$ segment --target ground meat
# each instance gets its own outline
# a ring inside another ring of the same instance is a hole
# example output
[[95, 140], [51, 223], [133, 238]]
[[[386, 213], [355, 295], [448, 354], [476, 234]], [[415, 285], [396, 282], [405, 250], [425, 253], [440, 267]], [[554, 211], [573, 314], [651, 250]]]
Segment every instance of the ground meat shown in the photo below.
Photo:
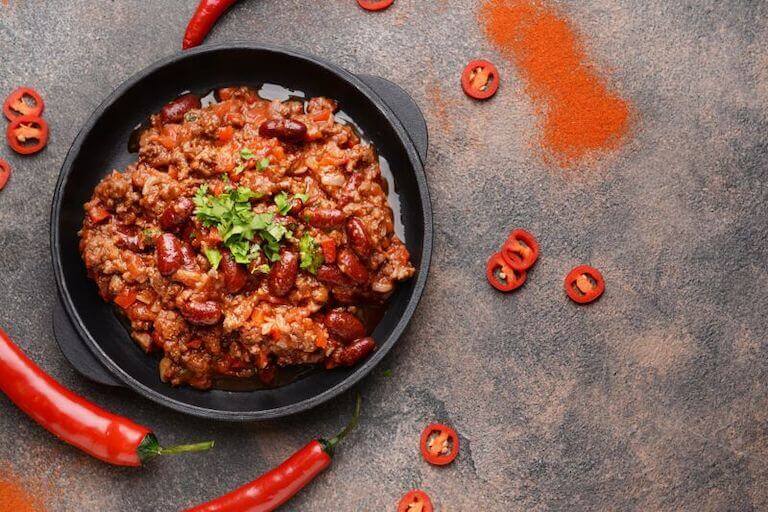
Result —
[[[415, 271], [404, 243], [395, 235], [393, 217], [374, 148], [362, 141], [352, 127], [335, 120], [336, 101], [325, 98], [279, 102], [260, 99], [256, 91], [245, 86], [217, 90], [218, 103], [185, 112], [181, 123], [164, 123], [161, 115], [151, 116], [149, 127], [140, 135], [138, 160], [122, 172], [114, 171], [95, 187], [80, 233], [80, 251], [88, 272], [104, 300], [115, 302], [130, 324], [132, 338], [145, 352], [161, 351], [160, 376], [165, 383], [208, 389], [220, 378], [273, 378], [276, 367], [314, 363], [328, 368], [357, 362], [346, 348], [352, 341], [335, 339], [325, 324], [327, 311], [343, 311], [358, 316], [371, 331], [369, 308], [379, 309], [399, 281], [410, 278]], [[279, 254], [271, 260], [264, 254], [264, 238], [253, 239], [252, 245], [261, 244], [262, 251], [249, 257], [249, 264], [237, 263], [217, 227], [206, 223], [190, 205], [202, 185], [215, 197], [241, 186], [255, 193], [249, 204], [253, 214], [269, 214], [273, 224], [289, 233], [279, 240]], [[312, 239], [315, 255], [323, 254], [321, 261], [306, 260], [301, 240]], [[278, 212], [278, 193], [290, 201], [287, 208]], [[222, 264], [210, 258], [210, 250], [224, 257]]]

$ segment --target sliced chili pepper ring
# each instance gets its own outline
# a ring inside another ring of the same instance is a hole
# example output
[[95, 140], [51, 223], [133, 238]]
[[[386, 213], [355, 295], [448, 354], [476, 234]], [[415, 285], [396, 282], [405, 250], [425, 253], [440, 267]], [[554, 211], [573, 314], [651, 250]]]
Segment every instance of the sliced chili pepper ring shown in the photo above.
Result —
[[486, 60], [472, 60], [465, 68], [462, 74], [461, 79], [462, 88], [467, 95], [475, 99], [482, 100], [488, 99], [494, 95], [498, 89], [500, 80], [498, 71], [494, 64]]
[[427, 494], [421, 490], [416, 489], [409, 492], [399, 501], [397, 512], [433, 512], [434, 509], [431, 500]]
[[575, 302], [582, 304], [589, 303], [597, 299], [603, 294], [605, 287], [605, 282], [603, 277], [597, 269], [587, 265], [580, 265], [571, 270], [565, 279], [564, 285], [567, 295]]
[[512, 291], [518, 288], [524, 284], [527, 278], [526, 272], [513, 269], [504, 261], [501, 253], [495, 253], [489, 258], [486, 268], [486, 276], [490, 284], [499, 291], [506, 292]]
[[394, 0], [356, 0], [359, 6], [366, 10], [371, 11], [378, 11], [383, 10], [391, 6], [394, 2]]
[[0, 158], [0, 191], [4, 188], [8, 181], [10, 177], [11, 173], [11, 169], [10, 164], [4, 160]]
[[[33, 116], [40, 117], [44, 109], [44, 102], [41, 96], [36, 90], [26, 87], [19, 87], [10, 94], [6, 99], [3, 106], [3, 111], [6, 117], [10, 122], [21, 116]], [[26, 99], [31, 99], [33, 104], [31, 106]]]
[[427, 426], [421, 434], [420, 445], [421, 452], [427, 462], [431, 464], [440, 466], [449, 464], [457, 457], [459, 450], [459, 438], [455, 430], [445, 425], [435, 423]]
[[[45, 120], [39, 117], [31, 116], [20, 116], [13, 120], [8, 126], [6, 135], [9, 146], [15, 151], [20, 154], [27, 155], [39, 152], [47, 145], [49, 132], [48, 126]], [[36, 141], [31, 144], [26, 144], [29, 140]]]
[[500, 252], [505, 262], [514, 270], [523, 271], [527, 270], [535, 264], [539, 254], [539, 246], [535, 237], [527, 231], [522, 229], [515, 229], [503, 246]]

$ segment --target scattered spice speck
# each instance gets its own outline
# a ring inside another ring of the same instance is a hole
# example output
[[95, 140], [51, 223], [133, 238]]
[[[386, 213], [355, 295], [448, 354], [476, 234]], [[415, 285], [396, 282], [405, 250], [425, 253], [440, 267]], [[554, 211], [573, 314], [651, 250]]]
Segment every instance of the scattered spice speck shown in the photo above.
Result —
[[8, 469], [6, 464], [0, 464], [0, 512], [44, 512], [45, 509], [36, 492], [34, 495], [31, 491], [35, 486], [18, 477]]

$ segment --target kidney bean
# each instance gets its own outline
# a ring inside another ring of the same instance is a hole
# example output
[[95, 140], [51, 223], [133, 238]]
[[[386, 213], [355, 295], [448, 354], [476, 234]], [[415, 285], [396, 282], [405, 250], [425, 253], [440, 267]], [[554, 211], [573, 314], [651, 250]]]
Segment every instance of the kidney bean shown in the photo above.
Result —
[[201, 108], [201, 100], [197, 95], [190, 93], [181, 96], [166, 104], [160, 111], [162, 123], [182, 123], [185, 113], [192, 109], [197, 109]]
[[268, 286], [271, 293], [276, 296], [281, 297], [286, 295], [294, 285], [296, 280], [299, 268], [299, 260], [295, 253], [288, 251], [284, 251], [281, 255], [281, 259], [276, 263], [271, 268], [268, 280]]
[[206, 301], [204, 302], [187, 302], [181, 309], [181, 313], [187, 321], [195, 325], [204, 326], [214, 325], [220, 321], [222, 314], [221, 306], [216, 301]]
[[223, 273], [225, 287], [228, 293], [237, 293], [244, 287], [247, 281], [248, 275], [244, 267], [236, 262], [229, 251], [223, 253], [219, 269]]
[[303, 210], [302, 215], [308, 224], [319, 229], [329, 229], [341, 226], [344, 221], [345, 217], [344, 213], [341, 210], [328, 208], [307, 208]]
[[302, 122], [291, 119], [286, 119], [281, 118], [277, 119], [271, 119], [262, 123], [259, 129], [259, 136], [267, 138], [276, 138], [284, 142], [293, 143], [301, 142], [305, 139], [307, 132], [307, 126]]
[[182, 266], [187, 269], [194, 269], [197, 267], [196, 256], [195, 251], [189, 243], [185, 241], [181, 241]]
[[364, 223], [357, 217], [351, 217], [346, 221], [345, 230], [349, 244], [357, 255], [363, 258], [369, 257], [372, 249], [371, 245]]
[[177, 231], [184, 226], [193, 214], [195, 206], [192, 200], [186, 197], [180, 197], [168, 205], [160, 216], [159, 221], [160, 228], [166, 231]]
[[316, 278], [322, 283], [330, 285], [347, 285], [351, 284], [350, 280], [344, 275], [338, 267], [329, 265], [321, 265], [317, 271]]
[[136, 227], [126, 226], [122, 226], [117, 229], [118, 237], [116, 241], [117, 247], [135, 252], [139, 252], [144, 249], [143, 236], [141, 235]]
[[181, 242], [172, 234], [166, 233], [157, 238], [156, 247], [156, 251], [157, 267], [160, 273], [164, 276], [168, 276], [172, 274], [182, 266], [183, 262], [183, 256]]
[[366, 333], [364, 325], [355, 315], [340, 309], [336, 309], [331, 311], [325, 316], [324, 323], [331, 333], [343, 341], [348, 342], [364, 337]]
[[368, 282], [369, 278], [369, 273], [366, 267], [352, 250], [346, 247], [337, 254], [337, 265], [341, 271], [355, 282], [359, 284], [364, 284]]
[[355, 341], [348, 346], [334, 353], [334, 358], [340, 365], [347, 366], [353, 366], [366, 357], [375, 349], [376, 345], [372, 337], [364, 337]]

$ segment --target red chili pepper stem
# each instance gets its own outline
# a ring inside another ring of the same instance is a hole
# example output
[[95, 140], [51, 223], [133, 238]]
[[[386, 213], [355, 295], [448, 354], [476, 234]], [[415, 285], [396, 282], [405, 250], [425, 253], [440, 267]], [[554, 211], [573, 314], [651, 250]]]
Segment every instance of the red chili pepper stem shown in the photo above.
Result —
[[323, 439], [318, 439], [318, 441], [329, 456], [333, 456], [336, 447], [350, 432], [356, 428], [359, 422], [359, 419], [361, 407], [361, 395], [357, 393], [355, 410], [351, 419], [347, 425], [335, 436], [329, 440]]
[[145, 437], [137, 448], [137, 452], [142, 463], [146, 463], [158, 456], [173, 455], [187, 453], [207, 451], [213, 448], [215, 444], [215, 441], [210, 441], [192, 444], [185, 444], [166, 447], [161, 446], [157, 438], [154, 434], [151, 433], [145, 436]]

